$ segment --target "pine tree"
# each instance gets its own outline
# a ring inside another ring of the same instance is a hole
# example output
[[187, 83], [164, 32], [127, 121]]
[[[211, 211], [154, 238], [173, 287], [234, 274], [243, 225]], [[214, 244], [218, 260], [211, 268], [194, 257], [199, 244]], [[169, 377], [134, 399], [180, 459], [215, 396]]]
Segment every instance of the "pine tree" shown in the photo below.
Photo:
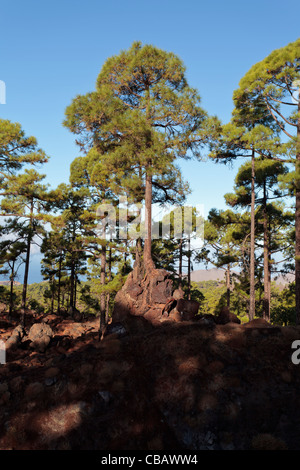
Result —
[[232, 269], [240, 264], [241, 252], [240, 242], [241, 238], [240, 227], [244, 221], [236, 214], [229, 210], [223, 211], [219, 211], [212, 209], [209, 213], [204, 226], [204, 245], [196, 257], [197, 262], [203, 262], [207, 265], [211, 264], [225, 271], [226, 289], [226, 304], [230, 308], [230, 299], [232, 287]]
[[0, 256], [2, 268], [2, 274], [9, 274], [10, 287], [9, 298], [9, 307], [8, 318], [11, 319], [14, 308], [14, 301], [15, 297], [14, 292], [14, 286], [18, 273], [19, 269], [25, 261], [24, 257], [22, 256], [26, 251], [26, 244], [24, 240], [24, 231], [23, 226], [24, 224], [15, 219], [9, 219], [4, 222], [6, 222], [5, 226], [1, 227], [1, 233], [3, 237], [0, 243]]
[[44, 223], [46, 219], [45, 213], [48, 200], [47, 197], [47, 185], [41, 184], [45, 176], [40, 174], [35, 169], [26, 169], [23, 174], [8, 176], [6, 184], [6, 197], [1, 200], [1, 211], [3, 216], [10, 216], [26, 222], [23, 227], [24, 238], [26, 243], [25, 266], [23, 285], [21, 310], [22, 308], [22, 315], [21, 322], [23, 326], [25, 325], [26, 305], [27, 290], [30, 258], [31, 246], [35, 242], [34, 238], [44, 233]]
[[[271, 259], [272, 253], [278, 252], [285, 248], [279, 242], [279, 238], [284, 239], [283, 231], [291, 223], [290, 214], [284, 213], [279, 204], [275, 204], [275, 200], [281, 199], [286, 195], [278, 188], [278, 179], [280, 175], [285, 175], [289, 170], [280, 162], [268, 159], [258, 158], [255, 161], [255, 193], [256, 209], [255, 213], [256, 237], [256, 247], [259, 246], [260, 234], [262, 234], [263, 254], [264, 286], [264, 318], [269, 321], [270, 317], [271, 281]], [[250, 162], [247, 162], [240, 167], [235, 179], [235, 193], [225, 195], [226, 202], [233, 207], [247, 208], [251, 205], [252, 166]]]
[[[282, 157], [283, 161], [294, 165], [294, 171], [288, 175], [288, 179], [291, 184], [292, 193], [295, 197], [295, 269], [296, 291], [296, 312], [297, 322], [300, 323], [300, 101], [299, 90], [300, 68], [300, 39], [284, 47], [274, 51], [264, 59], [253, 66], [240, 81], [239, 87], [234, 94], [234, 100], [237, 108], [245, 107], [249, 110], [257, 100], [264, 103], [265, 111], [265, 117], [273, 120], [273, 122], [280, 130], [282, 142], [286, 141], [285, 147], [286, 153]], [[277, 158], [275, 153], [272, 158]]]
[[230, 162], [238, 157], [246, 158], [250, 158], [251, 164], [251, 220], [250, 243], [250, 295], [249, 316], [252, 321], [255, 315], [255, 221], [255, 159], [259, 157], [267, 159], [278, 159], [285, 153], [286, 149], [282, 146], [278, 135], [280, 128], [276, 122], [275, 123], [266, 111], [268, 108], [260, 96], [254, 98], [251, 104], [248, 100], [236, 101], [236, 93], [233, 94], [235, 107], [232, 113], [232, 120], [227, 124], [222, 126], [220, 123], [212, 137], [210, 143], [210, 157], [216, 161], [226, 163]]
[[146, 235], [144, 247], [144, 264], [146, 269], [152, 269], [154, 265], [151, 254], [151, 205], [153, 201], [152, 189], [157, 176], [167, 174], [174, 168], [174, 162], [177, 157], [185, 157], [198, 154], [199, 144], [203, 138], [200, 130], [206, 115], [199, 105], [200, 100], [197, 91], [188, 86], [185, 74], [185, 69], [180, 59], [174, 55], [149, 45], [142, 46], [140, 42], [135, 42], [130, 49], [108, 59], [103, 66], [98, 78], [96, 91], [83, 96], [76, 97], [66, 111], [65, 125], [80, 138], [76, 140], [83, 149], [95, 148], [99, 158], [111, 172], [116, 174], [122, 188], [128, 186], [138, 188], [142, 177], [144, 182], [143, 197], [145, 201], [146, 217]]
[[29, 164], [34, 165], [38, 163], [44, 163], [48, 161], [48, 158], [43, 150], [38, 147], [36, 138], [32, 136], [26, 137], [24, 131], [19, 123], [12, 123], [12, 121], [0, 119], [0, 179], [1, 195], [6, 195], [5, 188], [8, 179], [22, 169], [24, 165]]
[[[52, 223], [52, 236], [55, 244], [56, 239], [58, 243], [57, 251], [58, 261], [59, 289], [61, 285], [61, 278], [62, 268], [66, 269], [70, 272], [69, 281], [69, 312], [72, 316], [76, 311], [76, 297], [78, 284], [80, 283], [80, 277], [85, 273], [86, 267], [86, 247], [84, 239], [85, 231], [85, 216], [87, 200], [90, 197], [88, 191], [84, 188], [74, 188], [70, 185], [62, 183], [56, 189], [50, 192], [48, 200], [53, 213], [59, 212], [59, 215], [51, 219]], [[62, 257], [64, 259], [62, 264]]]

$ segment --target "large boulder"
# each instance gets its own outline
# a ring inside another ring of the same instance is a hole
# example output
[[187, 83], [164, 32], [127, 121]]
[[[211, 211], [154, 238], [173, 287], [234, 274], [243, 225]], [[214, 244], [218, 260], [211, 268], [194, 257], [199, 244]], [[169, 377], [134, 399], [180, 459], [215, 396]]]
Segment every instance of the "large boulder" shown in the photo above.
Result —
[[123, 288], [116, 294], [114, 309], [112, 316], [113, 323], [125, 320], [129, 315], [139, 316], [143, 316], [148, 313], [149, 322], [155, 317], [155, 322], [157, 322], [158, 316], [161, 316], [161, 312], [162, 306], [172, 297], [173, 284], [170, 278], [170, 273], [162, 269], [153, 269], [147, 273], [142, 277], [135, 268], [128, 276]]
[[6, 350], [10, 349], [12, 350], [17, 348], [20, 342], [21, 342], [25, 335], [25, 331], [23, 327], [20, 325], [18, 325], [13, 331], [11, 335], [6, 342], [5, 345]]
[[28, 340], [31, 340], [30, 347], [40, 352], [44, 352], [48, 346], [51, 340], [51, 339], [54, 335], [52, 328], [47, 324], [43, 323], [36, 323], [31, 326], [31, 327], [28, 334]]

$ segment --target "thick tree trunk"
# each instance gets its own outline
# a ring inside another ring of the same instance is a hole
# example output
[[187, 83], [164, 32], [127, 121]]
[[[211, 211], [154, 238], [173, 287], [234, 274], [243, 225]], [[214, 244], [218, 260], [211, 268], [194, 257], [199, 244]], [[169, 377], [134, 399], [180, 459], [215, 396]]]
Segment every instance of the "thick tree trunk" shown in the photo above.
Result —
[[264, 311], [263, 316], [266, 321], [270, 321], [270, 280], [269, 251], [269, 231], [268, 226], [267, 199], [266, 183], [264, 180], [263, 195], [263, 221], [264, 243], [264, 303], [263, 301]]
[[255, 315], [255, 152], [253, 149], [252, 153], [251, 166], [251, 223], [250, 246], [250, 288], [249, 319], [250, 321], [254, 319]]
[[[151, 161], [148, 161], [146, 166], [145, 189], [145, 228], [146, 230], [144, 248], [144, 256], [143, 260], [146, 273], [156, 268], [155, 267], [152, 257], [151, 249], [152, 233], [152, 175], [149, 170], [151, 166]], [[148, 122], [149, 126], [151, 126], [151, 117], [150, 119], [151, 105], [150, 90], [148, 85], [146, 91], [146, 95], [147, 99], [146, 104], [146, 119]], [[152, 143], [152, 139], [151, 130], [147, 131], [147, 147], [151, 148]]]
[[152, 177], [148, 170], [146, 174], [145, 197], [145, 228], [146, 230], [144, 248], [144, 266], [146, 271], [150, 271], [155, 268], [155, 266], [152, 257], [151, 249], [152, 227]]

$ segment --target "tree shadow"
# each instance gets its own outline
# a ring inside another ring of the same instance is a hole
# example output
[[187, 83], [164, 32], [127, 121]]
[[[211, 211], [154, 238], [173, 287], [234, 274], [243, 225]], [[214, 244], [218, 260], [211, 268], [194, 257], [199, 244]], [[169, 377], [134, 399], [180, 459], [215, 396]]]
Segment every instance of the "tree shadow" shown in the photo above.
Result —
[[[299, 410], [295, 409], [300, 383], [298, 369], [290, 364], [290, 342], [276, 330], [265, 331], [231, 324], [220, 326], [207, 325], [200, 321], [176, 323], [166, 322], [158, 327], [143, 325], [142, 318], [133, 319], [130, 333], [124, 336], [109, 335], [99, 342], [97, 333], [90, 333], [75, 339], [56, 335], [48, 349], [42, 354], [30, 350], [28, 345], [8, 354], [7, 363], [0, 371], [0, 385], [3, 410], [0, 429], [0, 447], [4, 449], [65, 450], [134, 451], [160, 450], [249, 449], [255, 436], [269, 434], [273, 439], [270, 445], [279, 446], [285, 444], [292, 448], [299, 446], [296, 437], [300, 431]], [[285, 370], [290, 373], [283, 378], [279, 379]]]

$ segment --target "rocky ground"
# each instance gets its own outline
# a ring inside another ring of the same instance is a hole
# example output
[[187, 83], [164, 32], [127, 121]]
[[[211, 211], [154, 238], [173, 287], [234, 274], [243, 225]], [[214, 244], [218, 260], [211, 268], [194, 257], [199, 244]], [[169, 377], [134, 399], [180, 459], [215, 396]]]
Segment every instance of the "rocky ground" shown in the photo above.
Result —
[[32, 313], [28, 315], [25, 331], [17, 329], [18, 319], [8, 323], [5, 313], [0, 317], [0, 338], [10, 344], [5, 364], [0, 365], [0, 449], [33, 450], [56, 449], [79, 450], [195, 450], [300, 449], [300, 365], [294, 365], [291, 360], [291, 343], [300, 338], [300, 327], [275, 327], [258, 320], [242, 325], [231, 323], [217, 325], [209, 318], [176, 323], [167, 321], [155, 326], [143, 318], [133, 317], [122, 324], [112, 324], [102, 340], [98, 339], [98, 319], [79, 322], [57, 316], [39, 317]]

